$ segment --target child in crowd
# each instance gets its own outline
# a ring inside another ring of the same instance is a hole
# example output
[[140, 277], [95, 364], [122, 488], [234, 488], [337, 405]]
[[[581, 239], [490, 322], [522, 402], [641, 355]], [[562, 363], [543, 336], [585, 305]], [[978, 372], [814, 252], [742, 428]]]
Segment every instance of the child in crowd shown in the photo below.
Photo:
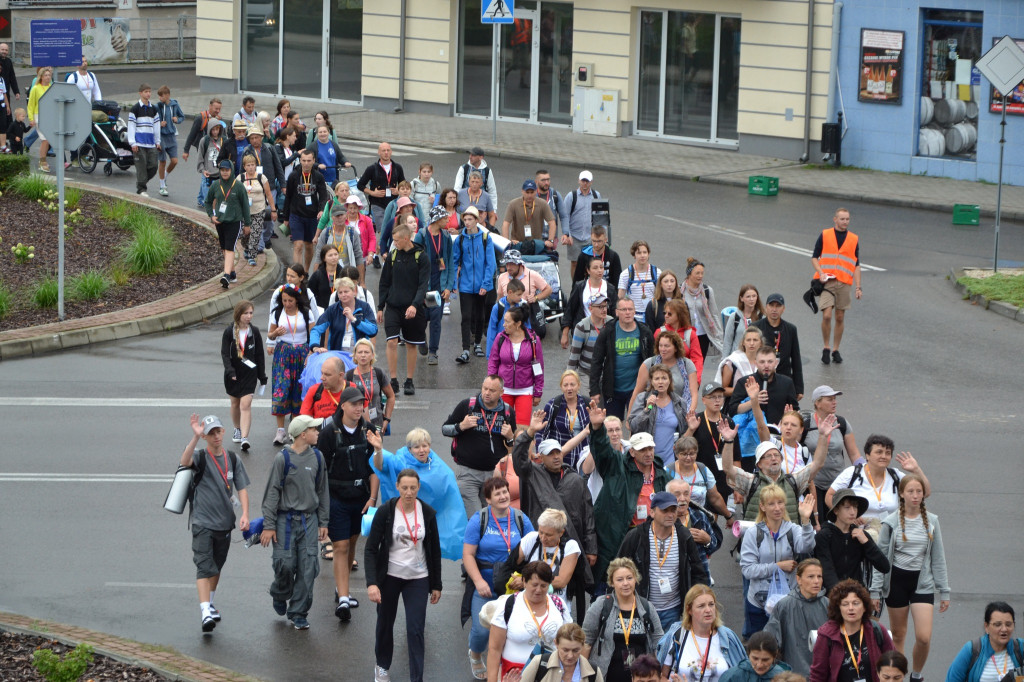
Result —
[[433, 167], [431, 163], [427, 162], [422, 162], [419, 167], [419, 176], [412, 180], [411, 186], [412, 190], [412, 197], [421, 211], [425, 214], [429, 213], [430, 208], [434, 206], [436, 198], [441, 189], [436, 179], [432, 178], [433, 172]]

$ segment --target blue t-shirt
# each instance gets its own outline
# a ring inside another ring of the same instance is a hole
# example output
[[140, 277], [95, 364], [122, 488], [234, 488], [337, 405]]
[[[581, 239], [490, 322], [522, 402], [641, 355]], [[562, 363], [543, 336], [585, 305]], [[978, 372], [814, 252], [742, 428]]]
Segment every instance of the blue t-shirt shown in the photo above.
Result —
[[[485, 507], [474, 514], [467, 523], [464, 539], [464, 543], [478, 547], [475, 555], [478, 565], [486, 561], [492, 565], [507, 560], [511, 550], [522, 540], [515, 518], [516, 510], [510, 508], [511, 517], [507, 514], [497, 518], [497, 526], [493, 514], [489, 513], [490, 507]], [[493, 568], [480, 567], [480, 573], [494, 591], [493, 581]], [[523, 514], [523, 529], [525, 534], [534, 531], [530, 518]], [[486, 530], [483, 537], [480, 536], [480, 514], [486, 514], [488, 518]]]
[[243, 171], [242, 165], [243, 157], [243, 152], [249, 145], [248, 139], [239, 140], [235, 139], [236, 147], [236, 174], [241, 174]]
[[640, 350], [640, 335], [639, 326], [630, 332], [625, 331], [616, 323], [614, 348], [616, 356], [615, 363], [614, 391], [618, 393], [631, 392], [636, 384], [638, 371], [642, 362]]
[[655, 452], [667, 466], [674, 462], [674, 456], [673, 447], [675, 440], [674, 434], [678, 431], [679, 423], [671, 402], [665, 408], [657, 407], [658, 412], [653, 436], [655, 443]]
[[317, 141], [317, 164], [324, 164], [327, 168], [320, 170], [328, 186], [333, 188], [336, 183], [337, 177], [337, 160], [333, 145], [330, 141], [323, 143]]
[[681, 478], [691, 485], [691, 500], [695, 503], [705, 507], [707, 506], [707, 495], [708, 489], [716, 487], [716, 479], [711, 470], [698, 462], [697, 470], [693, 476], [680, 477], [674, 466], [670, 465], [665, 466], [670, 472], [673, 479]]

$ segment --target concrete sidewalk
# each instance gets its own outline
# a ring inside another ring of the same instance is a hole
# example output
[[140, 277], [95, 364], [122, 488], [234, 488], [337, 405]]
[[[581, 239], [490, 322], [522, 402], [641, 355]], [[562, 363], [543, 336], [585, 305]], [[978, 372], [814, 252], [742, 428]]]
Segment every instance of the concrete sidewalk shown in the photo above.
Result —
[[[563, 164], [580, 168], [600, 169], [746, 187], [749, 175], [768, 175], [780, 178], [780, 191], [820, 195], [848, 201], [863, 201], [951, 213], [954, 204], [979, 204], [984, 215], [995, 215], [997, 187], [991, 184], [868, 170], [811, 166], [792, 161], [634, 137], [613, 138], [576, 134], [565, 128], [499, 121], [496, 142], [492, 144], [492, 124], [490, 120], [409, 113], [390, 113], [337, 104], [301, 102], [294, 106], [309, 125], [314, 111], [327, 110], [340, 138], [390, 142], [466, 153], [469, 146], [482, 145], [491, 160], [502, 157]], [[1003, 218], [1024, 222], [1024, 188], [1004, 186], [1002, 200]], [[188, 116], [205, 109], [213, 94], [183, 90], [172, 93]], [[224, 104], [223, 115], [230, 118], [240, 105], [241, 94], [218, 95]], [[256, 107], [273, 112], [276, 101], [258, 97]], [[123, 102], [135, 100], [136, 93], [108, 97]], [[812, 142], [812, 158], [820, 158], [817, 143]], [[182, 145], [189, 127], [180, 132]]]

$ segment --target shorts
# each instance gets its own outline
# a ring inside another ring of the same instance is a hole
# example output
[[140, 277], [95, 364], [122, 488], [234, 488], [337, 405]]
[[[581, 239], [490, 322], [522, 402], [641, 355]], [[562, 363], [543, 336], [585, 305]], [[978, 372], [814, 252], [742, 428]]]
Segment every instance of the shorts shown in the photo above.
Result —
[[290, 237], [292, 242], [312, 242], [316, 232], [318, 221], [315, 217], [307, 218], [293, 213], [289, 219], [289, 225]]
[[567, 260], [574, 262], [579, 260], [583, 248], [590, 245], [591, 241], [590, 239], [582, 240], [572, 237], [572, 244], [567, 246]]
[[178, 158], [178, 149], [176, 136], [161, 136], [161, 148], [158, 152], [158, 157], [159, 161], [165, 161]]
[[909, 571], [893, 566], [891, 570], [889, 593], [884, 602], [890, 608], [904, 608], [917, 603], [934, 604], [934, 593], [926, 594], [916, 592], [921, 571]]
[[328, 536], [332, 542], [346, 540], [360, 534], [361, 528], [362, 509], [365, 503], [341, 502], [332, 497], [330, 501], [330, 515], [328, 527]]
[[835, 308], [839, 310], [848, 310], [851, 306], [851, 285], [842, 283], [834, 279], [832, 279], [824, 284], [824, 289], [819, 300], [819, 308], [823, 310], [827, 308]]
[[234, 251], [242, 225], [240, 221], [234, 221], [226, 222], [222, 221], [216, 225], [216, 228], [221, 249], [224, 251]]
[[6, 132], [9, 126], [11, 120], [7, 113], [6, 106], [2, 103], [0, 103], [0, 131]]
[[405, 308], [398, 308], [389, 304], [385, 309], [384, 319], [386, 338], [389, 340], [400, 336], [407, 344], [420, 345], [426, 342], [426, 329], [427, 321], [423, 306], [416, 306], [416, 315], [410, 319], [405, 318]]
[[231, 531], [215, 531], [193, 525], [192, 530], [193, 538], [192, 543], [193, 559], [197, 569], [197, 579], [209, 578], [219, 575], [226, 559], [231, 542]]

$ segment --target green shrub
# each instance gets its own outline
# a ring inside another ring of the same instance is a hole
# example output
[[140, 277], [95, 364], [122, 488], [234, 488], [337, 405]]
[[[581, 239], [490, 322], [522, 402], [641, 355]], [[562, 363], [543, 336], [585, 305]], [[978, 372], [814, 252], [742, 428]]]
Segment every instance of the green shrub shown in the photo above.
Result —
[[2, 283], [0, 283], [0, 319], [4, 318], [11, 310], [13, 302], [10, 290]]
[[71, 278], [69, 282], [69, 288], [72, 298], [79, 300], [96, 300], [103, 297], [110, 287], [111, 281], [104, 273], [98, 270], [91, 270]]
[[5, 187], [17, 176], [29, 173], [29, 155], [26, 154], [20, 155], [9, 154], [11, 155], [0, 155], [0, 188]]
[[127, 210], [124, 214], [118, 221], [119, 226], [124, 229], [137, 233], [141, 231], [151, 231], [163, 227], [161, 220], [149, 209], [143, 206], [135, 204], [130, 204]]
[[114, 285], [119, 286], [124, 286], [128, 284], [131, 278], [131, 272], [124, 263], [117, 262], [112, 265], [110, 271]]
[[153, 225], [144, 225], [135, 230], [133, 238], [120, 249], [126, 266], [133, 274], [147, 275], [154, 274], [162, 271], [174, 256], [176, 251], [176, 245], [175, 238], [171, 230], [161, 224], [157, 223]]
[[65, 186], [65, 208], [68, 213], [74, 212], [78, 208], [84, 192], [78, 188], [74, 187]]
[[63, 660], [50, 649], [37, 649], [33, 654], [33, 664], [42, 676], [49, 682], [75, 682], [85, 674], [86, 670], [93, 660], [93, 648], [87, 644], [82, 643], [64, 656]]
[[50, 274], [37, 282], [32, 291], [32, 299], [36, 306], [40, 308], [53, 308], [57, 306], [59, 294], [57, 279]]
[[29, 200], [36, 201], [47, 199], [47, 192], [53, 189], [53, 185], [48, 177], [42, 174], [34, 173], [30, 174], [19, 175], [11, 179], [9, 183], [9, 189]]
[[110, 200], [102, 203], [99, 208], [100, 215], [103, 219], [120, 224], [133, 205], [124, 200]]

